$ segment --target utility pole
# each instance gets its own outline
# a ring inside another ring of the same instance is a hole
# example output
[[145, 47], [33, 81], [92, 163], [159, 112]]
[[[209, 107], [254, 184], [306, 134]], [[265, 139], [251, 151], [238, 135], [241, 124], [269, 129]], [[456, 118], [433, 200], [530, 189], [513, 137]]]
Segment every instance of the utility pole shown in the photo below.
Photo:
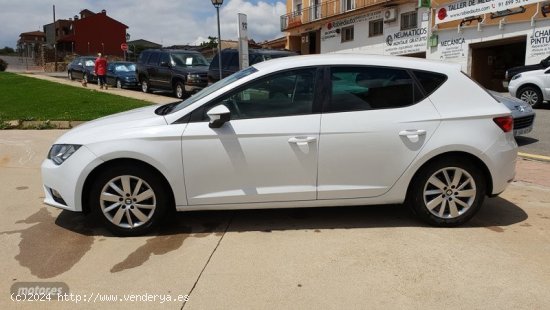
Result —
[[55, 11], [55, 5], [53, 5], [53, 20], [54, 38], [54, 72], [57, 72], [57, 45], [56, 47], [57, 41], [57, 33], [56, 24]]

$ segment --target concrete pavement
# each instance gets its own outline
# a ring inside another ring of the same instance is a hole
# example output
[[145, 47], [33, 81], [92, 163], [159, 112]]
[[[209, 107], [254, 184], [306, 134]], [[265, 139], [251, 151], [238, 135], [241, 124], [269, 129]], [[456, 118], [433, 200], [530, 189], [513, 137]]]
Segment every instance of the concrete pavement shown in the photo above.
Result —
[[[479, 214], [467, 226], [451, 229], [431, 228], [420, 223], [402, 206], [380, 206], [368, 207], [178, 213], [157, 232], [148, 236], [133, 238], [114, 238], [89, 217], [44, 206], [39, 167], [50, 145], [63, 131], [11, 131], [0, 131], [0, 204], [5, 215], [0, 218], [0, 272], [0, 309], [26, 308], [134, 308], [138, 307], [180, 309], [280, 309], [362, 309], [366, 308], [455, 309], [485, 308], [492, 309], [549, 309], [548, 288], [550, 284], [550, 164], [523, 160], [518, 161], [518, 179], [500, 197], [488, 199]], [[13, 282], [65, 282], [73, 294], [93, 300], [77, 303], [69, 301], [13, 302], [8, 293]], [[116, 294], [119, 300], [132, 294], [139, 296], [150, 294], [166, 296], [189, 295], [188, 301], [153, 302], [125, 301], [97, 301]]]

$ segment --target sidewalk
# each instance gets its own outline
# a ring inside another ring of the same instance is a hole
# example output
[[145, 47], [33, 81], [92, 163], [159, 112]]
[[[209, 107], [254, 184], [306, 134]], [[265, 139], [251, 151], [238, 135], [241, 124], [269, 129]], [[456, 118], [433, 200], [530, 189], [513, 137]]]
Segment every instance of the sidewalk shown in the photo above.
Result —
[[[107, 90], [100, 90], [97, 84], [88, 83], [87, 89], [100, 91], [107, 92], [112, 94], [150, 102], [154, 104], [164, 104], [179, 101], [177, 98], [172, 97], [146, 93], [136, 90], [131, 90], [114, 88], [110, 88]], [[25, 76], [49, 81], [71, 86], [76, 87], [84, 88], [79, 80], [75, 80], [71, 81], [67, 79], [66, 74], [62, 72], [55, 73], [20, 73]]]

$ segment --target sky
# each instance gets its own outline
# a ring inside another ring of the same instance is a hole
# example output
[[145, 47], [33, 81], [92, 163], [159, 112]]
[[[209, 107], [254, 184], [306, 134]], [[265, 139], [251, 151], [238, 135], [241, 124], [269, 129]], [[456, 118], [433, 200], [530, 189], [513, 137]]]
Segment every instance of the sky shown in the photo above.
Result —
[[[107, 15], [127, 25], [132, 40], [143, 39], [155, 42], [167, 46], [178, 44], [199, 44], [204, 41], [208, 41], [208, 36], [217, 36], [217, 28], [216, 11], [210, 0], [157, 0], [153, 1], [135, 0], [55, 0], [51, 2], [40, 0], [0, 0], [0, 48], [7, 46], [15, 48], [20, 33], [39, 30], [43, 31], [42, 26], [49, 23], [53, 22], [53, 4], [56, 9], [56, 19], [67, 19], [79, 14], [81, 10], [88, 9], [94, 12], [107, 11]], [[286, 9], [285, 0], [225, 0], [220, 10], [221, 39], [237, 39], [237, 13], [247, 14], [248, 24], [248, 37], [258, 42], [274, 39], [283, 36], [280, 30], [280, 16], [284, 14]]]

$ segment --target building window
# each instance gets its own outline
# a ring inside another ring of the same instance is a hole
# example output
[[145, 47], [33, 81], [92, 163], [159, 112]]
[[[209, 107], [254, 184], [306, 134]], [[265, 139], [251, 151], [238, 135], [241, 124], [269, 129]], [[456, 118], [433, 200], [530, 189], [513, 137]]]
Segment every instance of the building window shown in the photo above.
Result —
[[370, 21], [369, 24], [369, 37], [371, 37], [378, 36], [383, 34], [383, 19], [379, 19], [379, 20]]
[[302, 15], [302, 1], [300, 0], [296, 1], [295, 2], [295, 10], [294, 15], [297, 16]]
[[352, 41], [354, 40], [354, 26], [349, 26], [341, 29], [341, 43]]
[[411, 11], [413, 12], [402, 13], [401, 16], [401, 30], [405, 30], [417, 28], [417, 11]]
[[355, 0], [342, 0], [342, 10], [343, 12], [355, 9]]

